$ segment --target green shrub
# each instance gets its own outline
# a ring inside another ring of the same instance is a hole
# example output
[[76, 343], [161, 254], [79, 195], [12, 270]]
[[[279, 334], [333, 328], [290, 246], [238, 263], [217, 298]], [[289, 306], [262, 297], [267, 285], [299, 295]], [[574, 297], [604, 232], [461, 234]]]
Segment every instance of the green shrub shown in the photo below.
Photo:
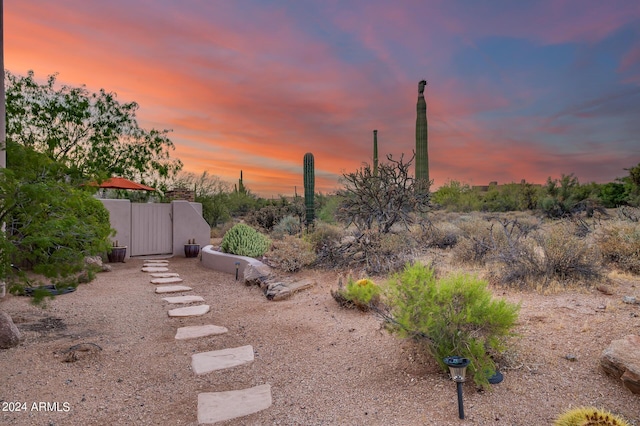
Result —
[[428, 350], [436, 359], [443, 369], [447, 370], [443, 360], [447, 356], [458, 355], [470, 359], [469, 372], [477, 385], [488, 386], [488, 378], [495, 373], [495, 365], [491, 356], [505, 350], [504, 341], [517, 319], [519, 307], [504, 300], [494, 300], [486, 282], [473, 276], [462, 274], [455, 274], [436, 280], [433, 269], [418, 263], [406, 265], [405, 269], [390, 279], [387, 293], [391, 330], [402, 336], [426, 338]]
[[292, 236], [299, 235], [302, 229], [300, 219], [290, 215], [284, 217], [273, 227], [272, 234], [274, 238], [282, 239], [284, 236], [288, 235]]
[[371, 280], [366, 278], [358, 280], [354, 280], [353, 278], [349, 278], [346, 287], [342, 287], [340, 283], [337, 291], [331, 291], [331, 293], [334, 298], [341, 306], [350, 308], [354, 307], [364, 311], [369, 311], [370, 307], [378, 304], [380, 300], [381, 291], [380, 287]]
[[239, 223], [232, 227], [224, 236], [221, 244], [221, 248], [224, 252], [239, 255], [251, 257], [258, 257], [263, 255], [269, 249], [271, 242], [269, 238], [249, 226], [245, 224]]
[[267, 253], [268, 263], [273, 266], [286, 272], [296, 272], [303, 268], [312, 264], [315, 260], [316, 256], [310, 243], [300, 238], [289, 235], [285, 235], [282, 240], [278, 240], [274, 241], [269, 252]]
[[640, 274], [640, 223], [628, 222], [618, 222], [613, 224], [604, 226], [601, 230], [597, 238], [597, 244], [603, 258], [606, 263], [613, 265], [621, 270], [636, 274]]

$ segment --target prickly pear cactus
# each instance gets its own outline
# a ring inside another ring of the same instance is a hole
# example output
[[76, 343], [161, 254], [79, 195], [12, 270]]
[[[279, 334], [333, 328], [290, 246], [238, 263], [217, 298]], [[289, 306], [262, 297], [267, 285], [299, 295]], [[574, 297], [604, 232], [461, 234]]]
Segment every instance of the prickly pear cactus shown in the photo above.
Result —
[[224, 252], [243, 256], [254, 257], [261, 257], [269, 249], [271, 242], [269, 238], [247, 225], [239, 223], [226, 232], [222, 240], [221, 248]]
[[565, 412], [554, 422], [554, 426], [631, 426], [625, 420], [605, 410], [601, 410], [593, 407], [580, 407]]

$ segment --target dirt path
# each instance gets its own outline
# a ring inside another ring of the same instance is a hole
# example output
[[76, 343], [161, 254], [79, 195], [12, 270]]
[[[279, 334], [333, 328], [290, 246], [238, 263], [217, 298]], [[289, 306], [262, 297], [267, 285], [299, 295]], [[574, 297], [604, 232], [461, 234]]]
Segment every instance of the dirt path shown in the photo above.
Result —
[[[328, 292], [336, 286], [336, 274], [312, 271], [304, 273], [317, 279], [318, 285], [282, 302], [268, 302], [257, 287], [246, 287], [231, 276], [204, 269], [196, 259], [173, 258], [169, 267], [212, 306], [211, 312], [199, 318], [168, 318], [167, 311], [171, 308], [154, 289], [139, 260], [114, 265], [113, 272], [100, 274], [94, 282], [80, 286], [76, 292], [56, 298], [46, 310], [31, 306], [26, 298], [8, 296], [0, 302], [0, 309], [9, 313], [24, 334], [24, 341], [16, 348], [0, 351], [0, 400], [26, 403], [27, 411], [0, 412], [0, 425], [197, 425], [197, 393], [240, 389], [270, 383], [274, 404], [265, 411], [222, 423], [232, 425], [337, 425], [458, 425], [455, 386], [412, 342], [400, 340], [382, 330], [379, 321], [371, 315], [339, 308]], [[599, 355], [611, 340], [640, 331], [640, 306], [624, 304], [621, 300], [624, 295], [640, 296], [640, 281], [626, 278], [613, 287], [614, 295], [607, 296], [599, 292], [573, 292], [552, 296], [496, 290], [496, 294], [523, 304], [517, 331], [521, 336], [506, 356], [505, 381], [488, 392], [478, 392], [471, 383], [464, 384], [466, 424], [546, 425], [567, 407], [593, 404], [610, 410], [640, 425], [640, 399], [598, 369]], [[251, 344], [255, 350], [254, 363], [197, 376], [190, 370], [191, 354], [240, 346]], [[228, 334], [178, 342], [174, 337], [178, 327], [211, 323], [229, 328]], [[68, 348], [82, 344], [74, 362], [66, 362]], [[32, 411], [33, 403], [48, 402], [50, 411]], [[576, 362], [565, 359], [567, 353], [576, 356]]]

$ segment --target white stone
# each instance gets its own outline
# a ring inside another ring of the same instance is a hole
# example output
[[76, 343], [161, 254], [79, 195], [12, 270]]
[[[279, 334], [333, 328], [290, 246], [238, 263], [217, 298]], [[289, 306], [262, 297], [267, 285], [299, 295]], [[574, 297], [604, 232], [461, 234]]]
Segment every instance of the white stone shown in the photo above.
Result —
[[200, 296], [188, 295], [186, 296], [182, 296], [168, 297], [161, 299], [163, 300], [169, 302], [167, 303], [176, 304], [180, 304], [198, 302], [204, 302], [204, 298]]
[[233, 391], [202, 393], [198, 394], [198, 413], [197, 415], [199, 424], [209, 424], [244, 416], [255, 413], [270, 407], [272, 403], [271, 389], [269, 383], [251, 388]]
[[170, 273], [167, 272], [163, 273], [151, 273], [150, 276], [154, 278], [164, 278], [175, 277], [179, 277], [179, 274], [177, 273]]
[[166, 267], [150, 266], [146, 266], [142, 268], [142, 272], [167, 272], [170, 270]]
[[247, 345], [242, 347], [223, 349], [221, 350], [199, 353], [192, 355], [192, 370], [198, 375], [207, 373], [213, 371], [237, 366], [254, 361], [254, 352], [251, 345]]
[[203, 315], [210, 311], [210, 305], [196, 305], [198, 306], [193, 306], [180, 308], [176, 308], [168, 311], [168, 315], [171, 317], [177, 317], [198, 316]]
[[169, 262], [168, 260], [164, 259], [145, 259], [144, 262], [147, 263], [164, 264], [168, 264]]
[[179, 340], [183, 340], [204, 337], [212, 335], [217, 335], [227, 333], [228, 329], [224, 327], [213, 325], [202, 325], [200, 326], [191, 326], [178, 328], [175, 339]]
[[155, 278], [149, 281], [153, 284], [163, 284], [178, 283], [183, 282], [183, 279], [178, 277], [169, 277], [165, 278]]
[[193, 288], [185, 286], [176, 285], [172, 286], [164, 286], [156, 287], [154, 292], [158, 294], [169, 293], [187, 291], [193, 290], [191, 289]]

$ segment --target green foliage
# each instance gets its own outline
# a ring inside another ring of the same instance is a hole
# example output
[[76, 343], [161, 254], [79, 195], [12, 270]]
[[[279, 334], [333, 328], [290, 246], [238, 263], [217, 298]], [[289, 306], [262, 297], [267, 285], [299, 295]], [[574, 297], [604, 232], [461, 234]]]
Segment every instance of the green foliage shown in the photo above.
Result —
[[12, 262], [58, 282], [62, 281], [85, 268], [83, 257], [105, 253], [109, 246], [108, 238], [111, 234], [108, 212], [99, 200], [92, 196], [90, 188], [80, 189], [65, 183], [65, 167], [30, 148], [7, 141], [7, 169], [0, 170], [0, 196], [2, 200], [0, 219], [6, 221], [6, 234], [2, 234], [2, 272], [9, 280], [21, 278], [9, 276], [8, 263]]
[[626, 193], [624, 184], [616, 182], [612, 182], [599, 186], [599, 192], [598, 197], [602, 203], [605, 208], [614, 208], [626, 204], [628, 198]]
[[539, 200], [539, 207], [548, 217], [553, 218], [567, 217], [582, 211], [592, 210], [594, 205], [598, 204], [597, 199], [597, 189], [592, 185], [581, 185], [576, 177], [573, 173], [568, 175], [562, 175], [560, 179], [552, 179], [549, 177], [543, 191], [543, 195]]
[[314, 262], [316, 257], [313, 248], [309, 242], [300, 238], [290, 235], [286, 235], [280, 240], [275, 240], [267, 254], [267, 262], [271, 265], [286, 272], [296, 272], [305, 267], [310, 265]]
[[554, 421], [553, 426], [631, 426], [628, 422], [622, 418], [613, 414], [608, 411], [592, 407], [577, 407], [566, 411], [563, 413]]
[[387, 302], [391, 308], [391, 330], [405, 337], [426, 337], [428, 349], [446, 372], [446, 367], [442, 361], [444, 357], [458, 355], [470, 359], [469, 372], [477, 385], [488, 385], [488, 378], [495, 373], [495, 364], [491, 357], [505, 349], [505, 338], [509, 336], [518, 316], [519, 306], [500, 300], [493, 299], [486, 282], [467, 274], [453, 274], [437, 280], [433, 269], [420, 264], [408, 264], [402, 272], [391, 276], [388, 287]]
[[344, 288], [340, 283], [337, 291], [331, 291], [332, 296], [341, 306], [351, 308], [357, 308], [364, 311], [368, 311], [371, 307], [379, 304], [382, 292], [381, 288], [370, 279], [365, 278], [356, 280], [349, 276], [347, 284]]
[[280, 239], [286, 236], [295, 236], [300, 234], [302, 230], [300, 219], [293, 216], [290, 215], [283, 217], [273, 229], [272, 233], [275, 238]]
[[432, 194], [432, 199], [433, 203], [449, 211], [454, 211], [467, 212], [481, 209], [481, 204], [478, 193], [471, 188], [468, 184], [464, 184], [458, 181], [452, 180], [442, 186]]
[[268, 250], [271, 244], [270, 239], [246, 224], [239, 223], [226, 232], [221, 243], [221, 247], [224, 252], [243, 256], [254, 257], [260, 257]]
[[303, 161], [304, 185], [304, 195], [306, 212], [305, 219], [305, 223], [308, 227], [315, 221], [315, 208], [314, 199], [315, 191], [314, 193], [315, 183], [314, 158], [313, 153], [305, 153]]
[[67, 86], [56, 88], [56, 75], [50, 75], [45, 84], [38, 84], [32, 70], [24, 77], [14, 75], [7, 71], [5, 75], [6, 97], [6, 141], [17, 143], [43, 153], [68, 168], [67, 175], [79, 180], [110, 176], [120, 176], [146, 180], [156, 187], [157, 181], [170, 177], [182, 168], [180, 160], [170, 158], [170, 152], [175, 147], [167, 135], [169, 130], [141, 129], [136, 120], [137, 103], [133, 102], [122, 104], [116, 100], [116, 95], [102, 89], [97, 93], [90, 93], [84, 86], [75, 88]]
[[340, 199], [336, 194], [330, 195], [317, 194], [318, 206], [319, 211], [318, 214], [318, 219], [324, 222], [329, 223], [336, 223], [336, 214], [340, 203]]

